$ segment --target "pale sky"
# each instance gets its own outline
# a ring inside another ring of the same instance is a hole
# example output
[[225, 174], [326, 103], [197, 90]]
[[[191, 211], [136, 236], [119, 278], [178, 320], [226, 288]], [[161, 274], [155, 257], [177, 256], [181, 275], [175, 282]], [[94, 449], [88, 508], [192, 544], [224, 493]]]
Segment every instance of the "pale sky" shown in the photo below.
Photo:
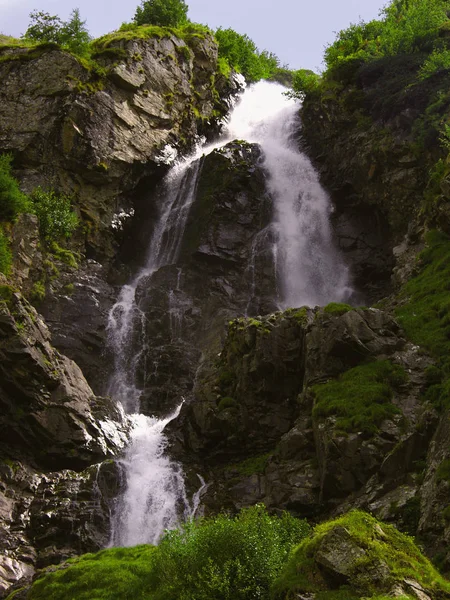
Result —
[[[336, 32], [361, 19], [366, 21], [377, 17], [387, 0], [204, 0], [186, 0], [189, 7], [189, 18], [193, 21], [206, 24], [214, 29], [220, 26], [231, 27], [240, 33], [246, 33], [256, 44], [260, 50], [265, 49], [276, 54], [283, 63], [288, 63], [291, 68], [308, 68], [320, 71], [324, 46], [334, 40]], [[91, 34], [96, 37], [118, 28], [122, 22], [131, 20], [140, 0], [0, 0], [0, 32], [18, 37], [26, 31], [29, 21], [29, 12], [36, 9], [59, 15], [63, 20], [67, 18], [74, 7], [80, 8], [82, 18], [87, 20], [87, 26]]]

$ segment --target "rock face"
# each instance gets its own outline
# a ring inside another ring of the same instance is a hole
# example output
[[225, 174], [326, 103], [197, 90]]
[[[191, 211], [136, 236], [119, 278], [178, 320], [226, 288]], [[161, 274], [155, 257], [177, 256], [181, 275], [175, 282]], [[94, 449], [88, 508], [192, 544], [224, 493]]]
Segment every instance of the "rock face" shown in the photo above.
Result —
[[[300, 516], [323, 515], [357, 506], [398, 522], [407, 530], [416, 531], [420, 514], [421, 469], [437, 423], [437, 415], [432, 407], [423, 403], [421, 396], [426, 383], [424, 371], [431, 361], [404, 339], [397, 323], [383, 311], [371, 309], [332, 311], [304, 308], [259, 319], [238, 319], [230, 323], [226, 340], [220, 354], [206, 360], [197, 374], [192, 403], [183, 409], [177, 424], [173, 426], [173, 451], [187, 463], [203, 470], [211, 484], [203, 500], [209, 511], [224, 505], [235, 509], [260, 501], [272, 508], [284, 508]], [[343, 394], [348, 394], [348, 409], [325, 408], [331, 382], [341, 382]], [[381, 388], [365, 388], [363, 382], [378, 369]], [[367, 423], [361, 420], [365, 405], [372, 403]], [[384, 408], [383, 417], [376, 417], [380, 403]], [[357, 396], [358, 406], [352, 407], [352, 394]], [[389, 377], [392, 383], [386, 388]]]
[[149, 414], [156, 412], [166, 413], [179, 403], [180, 398], [191, 391], [201, 351], [223, 335], [224, 323], [237, 314], [247, 312], [268, 312], [274, 309], [275, 274], [270, 248], [258, 242], [267, 234], [266, 229], [271, 219], [271, 202], [265, 191], [264, 175], [259, 165], [260, 151], [256, 145], [233, 142], [202, 159], [199, 167], [196, 196], [180, 241], [179, 259], [172, 266], [162, 267], [152, 275], [141, 279], [136, 292], [137, 304], [140, 312], [146, 315], [144, 330], [137, 334], [136, 343], [141, 344], [146, 339], [145, 348], [137, 375], [143, 392], [140, 409]]
[[112, 226], [114, 214], [128, 214], [133, 205], [132, 192], [143, 177], [156, 177], [160, 165], [170, 158], [167, 148], [171, 145], [185, 151], [198, 133], [197, 122], [222, 115], [228, 108], [224, 100], [218, 100], [216, 85], [226, 98], [225, 89], [228, 83], [217, 76], [217, 45], [210, 36], [191, 36], [187, 42], [169, 35], [145, 40], [115, 39], [110, 50], [111, 57], [104, 50], [99, 59], [106, 70], [106, 76], [85, 68], [76, 58], [65, 52], [46, 46], [30, 49], [3, 48], [0, 75], [2, 83], [0, 117], [2, 124], [0, 135], [0, 151], [13, 152], [25, 190], [38, 185], [49, 186], [74, 196], [79, 211], [85, 223], [86, 240], [81, 240], [91, 258], [112, 259], [117, 249]]
[[0, 467], [0, 594], [18, 581], [33, 576], [35, 568], [87, 550], [100, 548], [108, 538], [109, 510], [106, 502], [107, 492], [102, 496], [100, 491], [108, 479], [106, 466], [88, 467], [117, 454], [127, 442], [128, 424], [118, 407], [109, 399], [96, 397], [88, 385], [79, 367], [52, 347], [49, 332], [43, 320], [18, 292], [3, 282], [1, 286], [0, 317], [0, 451], [2, 459]]

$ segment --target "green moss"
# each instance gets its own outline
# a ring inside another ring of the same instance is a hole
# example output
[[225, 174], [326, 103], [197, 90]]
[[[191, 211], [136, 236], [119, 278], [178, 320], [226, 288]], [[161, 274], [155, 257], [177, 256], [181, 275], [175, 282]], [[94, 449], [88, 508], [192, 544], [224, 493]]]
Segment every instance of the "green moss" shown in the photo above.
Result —
[[440, 464], [437, 470], [437, 480], [439, 481], [443, 481], [450, 482], [450, 459], [447, 459], [440, 463]]
[[353, 307], [347, 304], [343, 303], [338, 303], [332, 302], [323, 308], [323, 312], [327, 314], [337, 315], [341, 315], [353, 310]]
[[415, 343], [427, 349], [435, 358], [437, 362], [437, 367], [427, 372], [427, 378], [430, 386], [426, 394], [426, 399], [441, 408], [450, 405], [450, 289], [448, 283], [450, 279], [450, 238], [444, 234], [436, 231], [431, 231], [426, 235], [427, 247], [419, 256], [417, 274], [409, 280], [402, 290], [400, 299], [403, 303], [396, 309], [396, 314], [408, 337]]
[[218, 412], [220, 412], [226, 409], [233, 408], [237, 408], [239, 405], [237, 401], [234, 398], [227, 396], [226, 397], [222, 397], [219, 402], [217, 408]]
[[443, 517], [446, 521], [450, 521], [450, 505], [449, 505], [442, 511], [442, 515]]
[[75, 288], [73, 283], [69, 283], [64, 286], [63, 289], [64, 294], [68, 295], [69, 296], [73, 294]]
[[12, 303], [13, 298], [14, 290], [11, 286], [7, 285], [0, 285], [0, 301], [2, 301], [6, 303], [8, 307], [10, 307]]
[[250, 476], [254, 474], [261, 474], [263, 473], [272, 454], [271, 452], [267, 453], [247, 458], [243, 461], [229, 466], [227, 470], [234, 471], [243, 476]]
[[391, 580], [387, 585], [392, 585], [392, 580], [401, 581], [406, 578], [414, 579], [423, 586], [432, 590], [450, 592], [450, 583], [443, 579], [428, 560], [419, 551], [412, 538], [399, 532], [394, 526], [380, 523], [373, 517], [360, 511], [353, 511], [337, 519], [317, 526], [311, 537], [303, 541], [292, 553], [285, 568], [274, 586], [274, 592], [279, 593], [277, 597], [284, 598], [296, 592], [326, 592], [331, 595], [318, 596], [324, 598], [333, 598], [333, 592], [328, 591], [326, 582], [314, 557], [324, 537], [335, 528], [344, 528], [358, 546], [364, 550], [365, 554], [355, 565], [348, 579], [348, 598], [353, 593], [358, 599], [362, 596], [380, 600], [389, 590], [376, 589], [373, 577], [370, 573], [370, 568], [375, 568], [381, 562], [385, 563], [391, 572]]
[[60, 247], [56, 242], [52, 242], [50, 248], [51, 253], [59, 260], [68, 266], [72, 268], [78, 269], [78, 263], [79, 255], [67, 249]]
[[102, 551], [96, 554], [88, 554], [76, 559], [69, 560], [62, 569], [41, 578], [34, 583], [28, 595], [28, 600], [60, 600], [68, 598], [79, 600], [104, 600], [140, 598], [151, 598], [146, 592], [152, 562], [152, 558], [155, 548], [150, 546], [137, 546], [133, 548], [119, 548]]
[[361, 431], [368, 434], [372, 434], [376, 432], [383, 421], [400, 413], [400, 409], [391, 402], [394, 389], [406, 382], [407, 378], [404, 369], [387, 361], [377, 361], [356, 367], [347, 371], [336, 380], [313, 386], [312, 391], [315, 398], [313, 416], [317, 419], [321, 419], [331, 416], [337, 416], [336, 428], [346, 432], [354, 432]]
[[3, 273], [5, 275], [9, 275], [12, 265], [12, 255], [10, 247], [10, 242], [8, 237], [4, 233], [2, 228], [0, 226], [0, 273]]
[[30, 295], [30, 299], [35, 302], [42, 302], [44, 299], [46, 294], [45, 283], [42, 281], [38, 281], [36, 282], [35, 282], [31, 290]]
[[295, 320], [302, 326], [307, 325], [308, 319], [308, 307], [302, 307], [298, 309], [290, 308], [285, 310], [283, 314], [286, 316]]

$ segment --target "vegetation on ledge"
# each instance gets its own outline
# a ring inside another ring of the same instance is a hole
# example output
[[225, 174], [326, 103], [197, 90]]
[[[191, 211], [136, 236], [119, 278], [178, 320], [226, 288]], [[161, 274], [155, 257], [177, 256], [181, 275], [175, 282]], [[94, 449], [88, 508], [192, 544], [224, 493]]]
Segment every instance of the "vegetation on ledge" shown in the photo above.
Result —
[[380, 600], [391, 597], [389, 593], [395, 586], [405, 591], [403, 598], [413, 598], [408, 593], [411, 582], [433, 597], [450, 598], [450, 583], [445, 581], [418, 549], [411, 538], [399, 532], [395, 527], [381, 523], [366, 513], [353, 511], [335, 520], [318, 525], [312, 533], [305, 521], [296, 519], [285, 513], [279, 517], [268, 515], [262, 505], [256, 505], [233, 517], [222, 515], [185, 524], [180, 531], [168, 531], [158, 547], [142, 546], [106, 550], [68, 561], [61, 569], [45, 574], [34, 583], [27, 596], [28, 600], [116, 600], [130, 599], [153, 600], [274, 600], [288, 600], [302, 593], [314, 593], [316, 600], [349, 600], [353, 599]]
[[450, 239], [446, 234], [436, 231], [431, 231], [426, 236], [427, 247], [419, 256], [418, 270], [416, 275], [410, 279], [403, 289], [400, 298], [403, 302], [396, 310], [397, 317], [411, 340], [429, 351], [437, 361], [436, 367], [432, 367], [427, 371], [429, 386], [425, 397], [437, 406], [442, 408], [450, 406], [450, 294], [449, 286], [450, 276]]
[[313, 386], [312, 391], [315, 398], [313, 416], [319, 420], [331, 416], [336, 416], [336, 428], [345, 432], [356, 432], [361, 431], [367, 434], [372, 434], [376, 432], [383, 421], [400, 413], [399, 408], [391, 402], [395, 389], [406, 381], [407, 377], [403, 368], [388, 361], [377, 361], [361, 365], [347, 371], [336, 380]]

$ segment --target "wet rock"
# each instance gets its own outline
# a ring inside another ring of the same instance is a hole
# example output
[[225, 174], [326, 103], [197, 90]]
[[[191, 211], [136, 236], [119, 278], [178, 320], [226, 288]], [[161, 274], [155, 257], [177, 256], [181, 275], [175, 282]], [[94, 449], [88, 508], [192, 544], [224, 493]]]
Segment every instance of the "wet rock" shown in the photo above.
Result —
[[0, 365], [1, 375], [0, 398], [2, 413], [0, 420], [1, 441], [0, 446], [2, 454], [11, 458], [26, 457], [31, 464], [38, 465], [79, 468], [114, 454], [125, 444], [127, 437], [127, 425], [119, 409], [111, 400], [95, 397], [77, 364], [56, 352], [51, 346], [49, 330], [34, 309], [16, 292], [5, 286], [9, 293], [6, 301], [0, 302]]

